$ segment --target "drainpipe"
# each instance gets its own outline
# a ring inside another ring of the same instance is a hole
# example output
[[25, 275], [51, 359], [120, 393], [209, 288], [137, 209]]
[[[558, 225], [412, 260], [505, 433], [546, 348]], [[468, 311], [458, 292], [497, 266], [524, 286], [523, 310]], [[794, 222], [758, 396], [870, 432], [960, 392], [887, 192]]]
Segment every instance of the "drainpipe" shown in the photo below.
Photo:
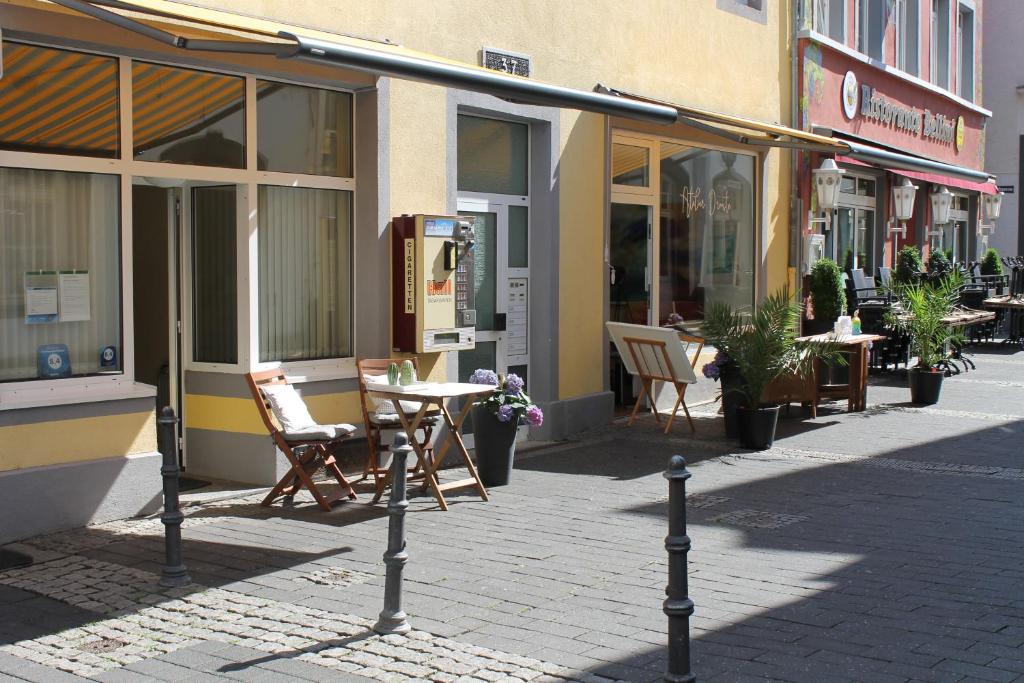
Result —
[[[800, 199], [799, 174], [800, 152], [794, 148], [791, 152], [791, 199], [790, 203], [791, 229], [795, 229], [797, 233], [795, 241], [791, 236], [789, 243], [791, 249], [794, 245], [798, 252], [787, 259], [787, 263], [794, 263], [796, 268], [794, 295], [797, 301], [802, 301], [802, 283], [804, 240], [802, 217], [805, 213]], [[805, 0], [790, 0], [792, 8], [791, 59], [791, 91], [790, 95], [791, 123], [793, 128], [801, 129], [799, 102], [801, 85], [798, 81], [799, 72], [798, 68], [799, 50], [798, 37]]]

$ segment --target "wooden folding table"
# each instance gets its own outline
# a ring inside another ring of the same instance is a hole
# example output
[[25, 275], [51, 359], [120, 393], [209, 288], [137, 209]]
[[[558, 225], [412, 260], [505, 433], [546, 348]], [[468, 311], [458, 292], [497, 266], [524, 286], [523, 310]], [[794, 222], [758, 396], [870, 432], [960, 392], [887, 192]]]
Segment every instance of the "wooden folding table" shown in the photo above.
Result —
[[[425, 487], [431, 491], [443, 511], [449, 509], [443, 492], [472, 487], [484, 501], [488, 500], [487, 492], [468, 453], [461, 435], [461, 428], [475, 400], [497, 390], [494, 386], [464, 383], [437, 383], [424, 385], [410, 391], [390, 390], [367, 386], [367, 392], [376, 397], [391, 400], [402, 424], [416, 453], [425, 483]], [[433, 406], [437, 407], [449, 431], [443, 443], [435, 444], [432, 456], [428, 456], [415, 438], [415, 434], [426, 414]], [[469, 478], [440, 484], [437, 474], [446, 452], [453, 443], [470, 474]], [[379, 479], [373, 503], [379, 501], [390, 479], [390, 471], [387, 476]], [[456, 398], [462, 398], [465, 403], [454, 418], [446, 403]], [[405, 401], [421, 403], [418, 412], [411, 416], [406, 414], [401, 405]]]
[[845, 396], [848, 400], [848, 412], [858, 412], [866, 410], [867, 379], [868, 375], [868, 343], [885, 341], [887, 337], [883, 335], [873, 334], [845, 335], [837, 335], [833, 333], [799, 337], [796, 341], [817, 343], [834, 342], [849, 355], [849, 383], [845, 385], [819, 385], [819, 395], [823, 397], [830, 396]]

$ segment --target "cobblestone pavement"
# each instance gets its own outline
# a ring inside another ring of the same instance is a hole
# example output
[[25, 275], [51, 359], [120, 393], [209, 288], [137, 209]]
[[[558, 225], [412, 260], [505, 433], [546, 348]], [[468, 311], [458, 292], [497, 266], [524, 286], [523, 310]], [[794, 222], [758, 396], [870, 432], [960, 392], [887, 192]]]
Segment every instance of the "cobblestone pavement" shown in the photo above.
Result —
[[326, 515], [304, 500], [292, 507], [260, 508], [257, 496], [190, 507], [184, 529], [186, 560], [196, 584], [185, 589], [161, 589], [155, 584], [162, 555], [161, 525], [152, 519], [117, 522], [28, 540], [16, 546], [37, 556], [34, 567], [0, 573], [0, 680], [213, 680], [655, 681], [664, 668], [666, 484], [661, 475], [670, 454], [681, 453], [690, 463], [690, 593], [698, 608], [692, 621], [694, 668], [701, 681], [1024, 681], [1024, 355], [993, 349], [975, 356], [978, 370], [947, 380], [938, 406], [915, 408], [898, 378], [873, 378], [866, 413], [845, 414], [837, 403], [812, 422], [794, 414], [782, 422], [776, 448], [758, 453], [739, 450], [722, 437], [720, 417], [696, 411], [697, 434], [691, 437], [684, 423], [665, 437], [650, 423], [611, 427], [519, 459], [511, 486], [492, 489], [491, 503], [454, 495], [450, 513], [441, 513], [425, 494], [413, 499], [407, 519], [409, 542], [405, 605], [416, 631], [406, 636], [377, 637], [368, 629], [381, 607], [387, 520], [382, 507], [368, 506], [369, 494]]

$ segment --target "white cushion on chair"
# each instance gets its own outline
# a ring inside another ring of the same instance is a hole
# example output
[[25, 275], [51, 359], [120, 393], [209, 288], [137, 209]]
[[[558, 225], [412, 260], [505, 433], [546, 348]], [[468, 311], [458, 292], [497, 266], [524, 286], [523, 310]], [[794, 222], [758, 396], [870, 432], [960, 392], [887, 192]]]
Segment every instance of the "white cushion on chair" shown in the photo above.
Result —
[[356, 428], [349, 424], [342, 423], [333, 425], [316, 425], [299, 430], [282, 432], [282, 435], [286, 441], [327, 440], [331, 440], [341, 438], [354, 432]]
[[301, 432], [302, 430], [317, 426], [316, 422], [310, 414], [305, 404], [293, 386], [287, 384], [264, 385], [260, 388], [270, 404], [271, 410], [281, 426], [282, 432], [289, 433]]

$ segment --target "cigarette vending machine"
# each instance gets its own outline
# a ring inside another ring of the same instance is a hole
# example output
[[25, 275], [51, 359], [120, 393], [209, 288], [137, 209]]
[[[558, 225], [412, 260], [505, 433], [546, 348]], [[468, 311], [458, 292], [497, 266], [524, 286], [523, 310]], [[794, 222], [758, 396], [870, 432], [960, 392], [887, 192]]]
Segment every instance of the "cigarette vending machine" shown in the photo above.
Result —
[[397, 217], [392, 220], [392, 318], [393, 350], [397, 352], [426, 353], [470, 349], [475, 347], [476, 314], [473, 297], [473, 250], [475, 217], [439, 216], [417, 214]]

